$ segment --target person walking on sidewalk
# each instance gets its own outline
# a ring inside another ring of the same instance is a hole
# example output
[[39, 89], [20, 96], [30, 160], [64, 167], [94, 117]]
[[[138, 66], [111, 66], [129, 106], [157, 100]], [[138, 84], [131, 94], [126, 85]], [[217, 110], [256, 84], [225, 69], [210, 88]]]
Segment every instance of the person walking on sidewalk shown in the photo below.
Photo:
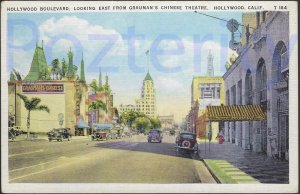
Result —
[[218, 137], [219, 144], [223, 144], [224, 140], [224, 136], [219, 132], [217, 135], [216, 140]]

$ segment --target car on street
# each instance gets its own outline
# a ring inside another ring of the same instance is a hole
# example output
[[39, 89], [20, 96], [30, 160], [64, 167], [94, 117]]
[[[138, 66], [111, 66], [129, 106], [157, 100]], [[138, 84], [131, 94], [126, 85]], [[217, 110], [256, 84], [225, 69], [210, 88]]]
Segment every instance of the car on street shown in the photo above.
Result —
[[148, 141], [149, 143], [154, 142], [156, 142], [161, 143], [163, 138], [163, 136], [162, 132], [158, 129], [153, 129], [149, 131], [148, 136]]
[[175, 134], [175, 130], [170, 130], [169, 133], [169, 135], [174, 136], [175, 136], [176, 132]]
[[50, 141], [54, 140], [61, 141], [61, 142], [65, 139], [69, 141], [70, 141], [71, 136], [70, 131], [70, 129], [68, 128], [55, 128], [53, 129], [49, 132], [47, 133], [48, 137], [49, 142]]
[[110, 138], [111, 138], [108, 131], [104, 130], [96, 130], [98, 131], [93, 131], [95, 132], [91, 135], [92, 141], [97, 140], [106, 140]]
[[196, 134], [188, 131], [181, 131], [176, 138], [176, 145], [175, 147], [178, 152], [184, 151], [189, 152], [198, 153], [198, 145], [196, 137]]

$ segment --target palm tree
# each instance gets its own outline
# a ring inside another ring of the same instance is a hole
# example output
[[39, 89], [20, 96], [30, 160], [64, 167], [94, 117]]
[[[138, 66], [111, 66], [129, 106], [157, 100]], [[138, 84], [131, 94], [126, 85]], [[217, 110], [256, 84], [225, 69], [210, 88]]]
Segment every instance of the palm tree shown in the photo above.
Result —
[[97, 94], [95, 93], [99, 91], [99, 87], [96, 80], [94, 78], [91, 83], [90, 82], [89, 86], [92, 90], [94, 94]]
[[61, 66], [61, 78], [64, 78], [66, 75], [66, 71], [67, 73], [68, 66], [64, 58], [63, 57], [61, 64], [62, 68]]
[[97, 117], [96, 115], [97, 119], [97, 124], [99, 121], [99, 115], [100, 109], [106, 111], [107, 111], [107, 107], [105, 102], [104, 104], [104, 102], [100, 100], [95, 100], [97, 101], [93, 101], [89, 106], [89, 110], [96, 111], [97, 111]]
[[55, 59], [51, 62], [52, 66], [52, 72], [53, 78], [54, 80], [54, 74], [56, 77], [56, 81], [58, 79], [58, 75], [60, 70], [59, 63], [59, 59], [55, 58], [57, 59]]
[[28, 97], [24, 95], [17, 93], [18, 96], [23, 100], [25, 107], [28, 111], [27, 122], [27, 139], [29, 139], [30, 130], [29, 132], [30, 124], [30, 115], [31, 111], [45, 111], [49, 113], [50, 111], [48, 107], [44, 105], [39, 105], [39, 104], [41, 101], [41, 99], [35, 97], [31, 99], [28, 99]]

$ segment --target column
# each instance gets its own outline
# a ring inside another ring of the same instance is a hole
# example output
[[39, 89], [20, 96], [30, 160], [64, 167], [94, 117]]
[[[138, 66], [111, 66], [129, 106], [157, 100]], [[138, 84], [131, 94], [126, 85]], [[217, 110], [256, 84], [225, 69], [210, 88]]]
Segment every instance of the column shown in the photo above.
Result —
[[230, 141], [229, 134], [229, 122], [225, 122], [224, 126], [225, 125], [224, 137], [226, 142], [229, 142]]
[[242, 122], [243, 129], [242, 138], [242, 148], [245, 149], [249, 149], [251, 148], [247, 145], [251, 142], [249, 140], [250, 138], [249, 123], [248, 121], [246, 122]]

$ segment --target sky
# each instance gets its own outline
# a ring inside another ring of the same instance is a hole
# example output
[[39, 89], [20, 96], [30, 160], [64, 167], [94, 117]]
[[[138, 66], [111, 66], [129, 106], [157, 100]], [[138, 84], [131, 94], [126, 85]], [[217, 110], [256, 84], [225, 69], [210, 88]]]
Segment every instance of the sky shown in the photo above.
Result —
[[[228, 46], [231, 35], [226, 26], [226, 22], [191, 12], [159, 12], [155, 13], [139, 12], [125, 12], [87, 13], [13, 13], [8, 14], [7, 49], [8, 74], [14, 67], [25, 77], [29, 71], [36, 43], [42, 46], [42, 39], [48, 66], [54, 58], [67, 60], [67, 53], [71, 47], [74, 54], [74, 64], [79, 67], [82, 55], [85, 63], [85, 77], [88, 84], [94, 79], [98, 80], [99, 68], [101, 67], [102, 75], [108, 75], [112, 91], [114, 95], [114, 104], [117, 108], [120, 104], [134, 104], [136, 99], [140, 97], [143, 80], [148, 70], [152, 77], [156, 89], [157, 109], [157, 115], [167, 115], [174, 114], [176, 122], [180, 122], [187, 114], [191, 105], [191, 84], [193, 76], [205, 75], [207, 70], [207, 57], [210, 49], [214, 57], [214, 71], [216, 76], [222, 76], [225, 72], [225, 63], [233, 52]], [[206, 12], [206, 14], [228, 20], [233, 18], [241, 23], [242, 12]]]

